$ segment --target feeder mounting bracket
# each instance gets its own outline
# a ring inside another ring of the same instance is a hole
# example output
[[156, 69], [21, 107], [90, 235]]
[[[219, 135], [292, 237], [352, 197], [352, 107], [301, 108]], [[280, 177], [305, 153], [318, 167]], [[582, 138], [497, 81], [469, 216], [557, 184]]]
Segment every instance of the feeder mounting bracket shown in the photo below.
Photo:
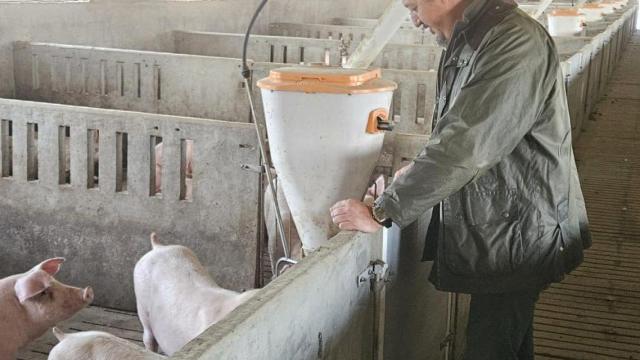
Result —
[[389, 275], [389, 266], [384, 261], [380, 260], [375, 260], [370, 263], [369, 266], [360, 273], [357, 278], [357, 287], [360, 287], [368, 283], [372, 285], [383, 282], [387, 282]]

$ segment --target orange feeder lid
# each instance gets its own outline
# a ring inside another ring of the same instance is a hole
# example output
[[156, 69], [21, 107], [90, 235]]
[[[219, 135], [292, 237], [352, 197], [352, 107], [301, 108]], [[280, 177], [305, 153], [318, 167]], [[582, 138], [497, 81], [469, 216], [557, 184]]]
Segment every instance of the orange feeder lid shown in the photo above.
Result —
[[571, 16], [569, 17], [577, 16], [581, 16], [581, 14], [579, 14], [578, 10], [574, 8], [569, 8], [567, 9], [556, 9], [552, 11], [550, 15], [553, 16]]
[[381, 79], [381, 69], [346, 69], [337, 67], [315, 66], [297, 66], [293, 67], [285, 67], [272, 70], [267, 78], [262, 79], [257, 82], [257, 86], [263, 89], [278, 91], [313, 93], [350, 94], [363, 94], [368, 93], [392, 91], [397, 88], [397, 84], [392, 81]]

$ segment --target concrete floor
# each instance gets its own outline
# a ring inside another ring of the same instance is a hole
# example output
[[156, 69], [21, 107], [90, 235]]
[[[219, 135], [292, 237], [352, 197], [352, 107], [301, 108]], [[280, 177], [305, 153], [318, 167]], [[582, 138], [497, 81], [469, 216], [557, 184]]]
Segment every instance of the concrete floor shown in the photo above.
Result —
[[615, 359], [640, 360], [640, 186], [640, 80], [640, 33], [635, 34], [609, 84], [605, 96], [596, 107], [575, 146], [575, 150], [593, 235], [593, 247], [586, 252], [584, 263], [561, 283], [553, 286], [541, 295], [534, 322], [537, 359], [569, 359], [600, 360]]

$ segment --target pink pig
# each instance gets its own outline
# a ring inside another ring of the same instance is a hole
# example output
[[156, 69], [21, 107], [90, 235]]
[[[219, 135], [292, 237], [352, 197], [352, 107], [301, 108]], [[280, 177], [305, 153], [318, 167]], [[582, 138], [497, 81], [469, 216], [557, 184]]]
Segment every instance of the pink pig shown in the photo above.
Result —
[[151, 352], [137, 345], [108, 333], [100, 331], [86, 331], [74, 333], [64, 333], [59, 328], [53, 327], [53, 333], [60, 342], [52, 349], [47, 360], [158, 360], [165, 359], [165, 357]]
[[43, 334], [55, 324], [69, 318], [93, 301], [93, 290], [89, 287], [84, 289], [68, 286], [57, 281], [53, 277], [59, 270], [64, 260], [63, 258], [53, 258], [44, 261], [25, 273], [11, 276], [0, 280], [0, 360], [14, 359], [18, 350]]
[[[184, 169], [186, 176], [185, 180], [186, 190], [186, 198], [191, 200], [192, 196], [192, 189], [193, 167], [193, 140], [186, 140], [186, 168]], [[155, 192], [157, 193], [161, 192], [162, 186], [162, 178], [163, 156], [163, 143], [155, 145]]]
[[235, 308], [251, 298], [258, 289], [240, 293], [219, 287], [211, 277], [192, 251], [184, 246], [174, 245], [161, 245], [158, 241], [155, 233], [151, 233], [151, 242], [153, 249], [140, 259], [134, 268], [134, 285], [137, 303], [138, 316], [144, 328], [143, 341], [147, 349], [156, 352], [160, 349], [170, 356], [209, 327], [222, 319]]

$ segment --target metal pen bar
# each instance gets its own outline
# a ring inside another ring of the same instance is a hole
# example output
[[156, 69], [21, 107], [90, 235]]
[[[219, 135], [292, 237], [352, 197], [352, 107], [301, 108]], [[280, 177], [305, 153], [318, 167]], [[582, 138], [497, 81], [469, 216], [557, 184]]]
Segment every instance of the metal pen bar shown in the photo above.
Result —
[[[266, 129], [266, 127], [261, 118], [257, 117], [255, 112], [253, 94], [252, 95], [249, 79], [245, 78], [244, 81], [252, 116], [255, 126], [258, 138], [260, 150], [264, 166], [264, 170], [274, 202], [276, 213], [276, 218], [279, 232], [280, 232], [285, 258], [289, 260], [290, 256], [289, 247], [279, 205], [277, 197], [277, 192], [274, 185], [271, 171], [272, 165], [269, 157], [266, 151], [266, 141], [264, 136]], [[277, 275], [277, 268], [275, 273]]]
[[[273, 181], [273, 177], [271, 173], [272, 164], [266, 150], [266, 141], [265, 137], [266, 129], [263, 119], [256, 116], [252, 91], [252, 87], [250, 82], [251, 72], [247, 63], [247, 51], [250, 34], [255, 21], [266, 4], [268, 0], [262, 0], [254, 13], [247, 29], [243, 43], [242, 66], [242, 75], [244, 79], [244, 86], [247, 92], [252, 118], [253, 118], [258, 139], [263, 165], [263, 169], [266, 175], [274, 202], [276, 213], [276, 217], [277, 227], [280, 233], [286, 262], [295, 263], [290, 257], [290, 252], [289, 245], [284, 226], [278, 201], [277, 192]], [[278, 277], [278, 269], [276, 265], [274, 277]]]

